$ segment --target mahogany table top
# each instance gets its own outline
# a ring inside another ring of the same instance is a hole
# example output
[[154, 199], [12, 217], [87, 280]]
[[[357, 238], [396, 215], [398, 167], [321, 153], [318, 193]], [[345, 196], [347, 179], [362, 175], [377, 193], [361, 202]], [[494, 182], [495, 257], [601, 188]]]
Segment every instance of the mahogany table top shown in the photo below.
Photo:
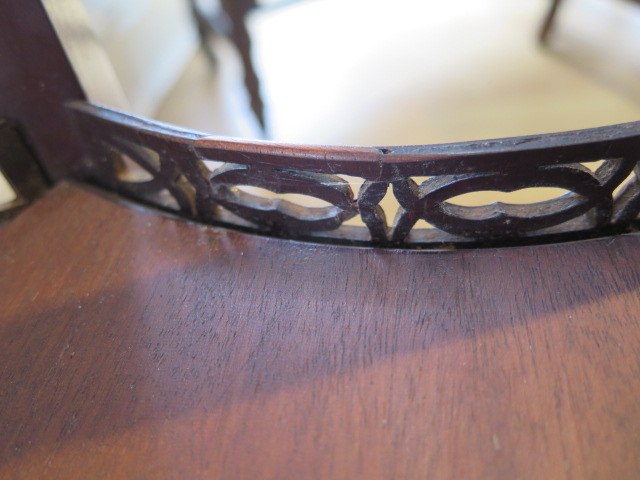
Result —
[[256, 478], [603, 479], [633, 479], [640, 470], [640, 235], [532, 247], [426, 252], [316, 245], [257, 236], [207, 227], [141, 210], [74, 185], [62, 184], [0, 231], [0, 478]]

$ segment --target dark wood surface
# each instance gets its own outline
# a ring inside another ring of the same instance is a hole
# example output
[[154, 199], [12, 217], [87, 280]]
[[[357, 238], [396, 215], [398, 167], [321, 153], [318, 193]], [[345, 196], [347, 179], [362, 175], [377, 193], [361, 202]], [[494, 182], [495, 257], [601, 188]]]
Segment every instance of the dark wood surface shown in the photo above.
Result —
[[0, 478], [283, 478], [576, 479], [637, 479], [640, 468], [640, 332], [639, 328], [640, 236], [634, 235], [548, 246], [444, 252], [395, 251], [305, 244], [206, 227], [132, 208], [74, 186], [61, 185], [12, 221], [0, 236]]
[[0, 225], [5, 221], [15, 216], [19, 211], [41, 195], [50, 187], [43, 172], [27, 146], [17, 127], [10, 122], [0, 118], [0, 175], [4, 177], [15, 197], [14, 199], [5, 203], [0, 203]]
[[50, 178], [57, 179], [68, 177], [80, 163], [82, 152], [63, 103], [74, 100], [83, 100], [85, 96], [74, 74], [44, 9], [39, 0], [0, 0], [0, 89], [0, 116], [17, 124], [27, 143]]
[[[342, 244], [349, 242], [367, 246], [440, 248], [444, 245], [472, 247], [556, 242], [571, 237], [603, 236], [640, 229], [637, 219], [640, 209], [640, 185], [638, 159], [640, 140], [640, 122], [550, 134], [436, 145], [386, 147], [336, 147], [282, 144], [211, 136], [82, 102], [68, 105], [88, 152], [78, 169], [78, 178], [143, 203], [172, 211], [190, 219], [211, 224], [259, 231], [276, 236]], [[549, 200], [515, 204], [496, 202], [485, 205], [467, 206], [455, 205], [455, 198], [463, 194], [492, 191], [512, 192], [543, 187], [556, 187], [566, 192]], [[298, 194], [323, 202], [322, 207], [288, 201], [279, 194]], [[269, 190], [272, 196], [240, 189], [249, 186]], [[397, 209], [382, 208], [383, 198], [396, 201]], [[367, 228], [346, 224], [353, 217], [365, 224]], [[212, 170], [206, 164], [211, 160], [223, 164]], [[593, 172], [586, 166], [590, 162], [601, 163]], [[422, 219], [435, 228], [417, 226]]]

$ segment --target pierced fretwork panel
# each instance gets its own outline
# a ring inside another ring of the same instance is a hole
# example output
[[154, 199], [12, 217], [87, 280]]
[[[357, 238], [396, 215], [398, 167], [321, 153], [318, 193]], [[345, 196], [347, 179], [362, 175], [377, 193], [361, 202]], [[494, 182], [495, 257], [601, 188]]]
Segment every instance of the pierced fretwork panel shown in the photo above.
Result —
[[[484, 174], [433, 177], [418, 186], [411, 178], [394, 182], [394, 191], [402, 207], [397, 216], [393, 231], [393, 242], [403, 242], [418, 219], [423, 219], [443, 231], [464, 237], [483, 238], [517, 237], [556, 226], [580, 217], [587, 213], [593, 214], [588, 220], [590, 228], [600, 227], [610, 222], [613, 205], [612, 191], [629, 173], [633, 167], [633, 162], [618, 159], [604, 161], [595, 173], [579, 164], [555, 165], [530, 168], [510, 169], [506, 168], [502, 171]], [[556, 199], [524, 205], [498, 203], [472, 207], [456, 205], [446, 201], [458, 195], [481, 190], [492, 190], [510, 192], [526, 188], [536, 188], [553, 187], [564, 189], [570, 192]]]
[[[251, 229], [285, 237], [385, 246], [458, 244], [462, 245], [507, 243], [515, 241], [539, 241], [549, 238], [592, 235], [633, 228], [640, 211], [640, 186], [637, 163], [640, 150], [640, 122], [584, 131], [481, 142], [411, 147], [375, 148], [308, 147], [236, 141], [183, 130], [84, 103], [70, 105], [88, 154], [80, 174], [84, 179], [116, 191], [135, 200], [170, 210], [197, 221]], [[542, 189], [561, 193], [542, 201], [511, 203], [499, 200], [481, 205], [468, 205], [460, 200], [481, 192], [507, 193]], [[389, 199], [397, 205], [389, 212]]]
[[[334, 175], [270, 168], [263, 168], [244, 165], [227, 164], [209, 177], [214, 200], [230, 211], [263, 229], [293, 236], [304, 236], [317, 231], [336, 230], [344, 221], [358, 214], [355, 204], [352, 191], [348, 183]], [[274, 194], [293, 194], [304, 195], [325, 201], [330, 206], [318, 207], [309, 207], [279, 198], [275, 195], [269, 196], [261, 196], [239, 189], [240, 185], [257, 187], [268, 190]]]

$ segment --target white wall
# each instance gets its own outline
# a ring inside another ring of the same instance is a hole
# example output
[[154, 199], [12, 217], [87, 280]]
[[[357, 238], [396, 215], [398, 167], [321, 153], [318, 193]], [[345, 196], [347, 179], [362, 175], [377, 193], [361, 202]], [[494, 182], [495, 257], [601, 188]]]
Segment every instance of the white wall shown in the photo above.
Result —
[[89, 15], [93, 30], [104, 47], [120, 81], [132, 113], [148, 116], [152, 116], [194, 53], [198, 44], [197, 34], [186, 0], [83, 0]]

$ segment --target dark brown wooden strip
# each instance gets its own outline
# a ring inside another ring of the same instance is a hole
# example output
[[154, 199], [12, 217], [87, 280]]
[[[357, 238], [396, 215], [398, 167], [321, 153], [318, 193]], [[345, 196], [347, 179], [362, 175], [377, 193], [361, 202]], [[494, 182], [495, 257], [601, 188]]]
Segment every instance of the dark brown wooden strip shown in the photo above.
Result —
[[42, 167], [51, 178], [57, 179], [69, 177], [80, 165], [82, 152], [64, 105], [66, 101], [83, 100], [85, 96], [76, 78], [40, 0], [20, 0], [19, 2], [0, 0], [1, 17], [0, 22], [0, 63], [2, 67], [0, 78], [0, 116], [17, 123]]
[[[378, 247], [439, 248], [446, 244], [457, 247], [487, 245], [494, 247], [552, 242], [637, 231], [638, 203], [638, 145], [640, 141], [640, 122], [579, 131], [505, 139], [412, 147], [370, 148], [297, 146], [211, 137], [83, 102], [72, 102], [69, 107], [88, 153], [76, 178], [153, 207], [178, 212], [182, 217], [219, 226], [257, 231], [279, 237], [341, 244], [348, 243]], [[488, 205], [463, 207], [455, 204], [456, 196], [483, 191], [511, 192], [542, 187], [558, 188], [567, 192], [553, 199], [517, 204], [495, 202]], [[308, 203], [294, 204], [276, 194], [299, 194], [324, 202], [326, 208], [310, 208]], [[390, 190], [401, 207], [386, 219], [380, 203]], [[274, 196], [248, 194], [239, 188], [249, 186], [269, 190]], [[348, 226], [343, 223], [357, 215], [368, 228]], [[435, 228], [413, 228], [422, 219]], [[593, 172], [584, 164], [599, 161], [601, 165]], [[206, 164], [211, 162], [223, 164], [212, 171]], [[433, 177], [416, 183], [414, 176]], [[344, 177], [356, 177], [353, 186]], [[356, 196], [353, 189], [358, 185], [362, 187]], [[621, 186], [620, 195], [613, 193]]]
[[0, 117], [0, 176], [4, 177], [8, 185], [15, 196], [13, 200], [6, 203], [0, 203], [0, 224], [14, 217], [18, 212], [46, 191], [50, 185], [32, 153], [28, 149], [22, 136], [16, 126]]

